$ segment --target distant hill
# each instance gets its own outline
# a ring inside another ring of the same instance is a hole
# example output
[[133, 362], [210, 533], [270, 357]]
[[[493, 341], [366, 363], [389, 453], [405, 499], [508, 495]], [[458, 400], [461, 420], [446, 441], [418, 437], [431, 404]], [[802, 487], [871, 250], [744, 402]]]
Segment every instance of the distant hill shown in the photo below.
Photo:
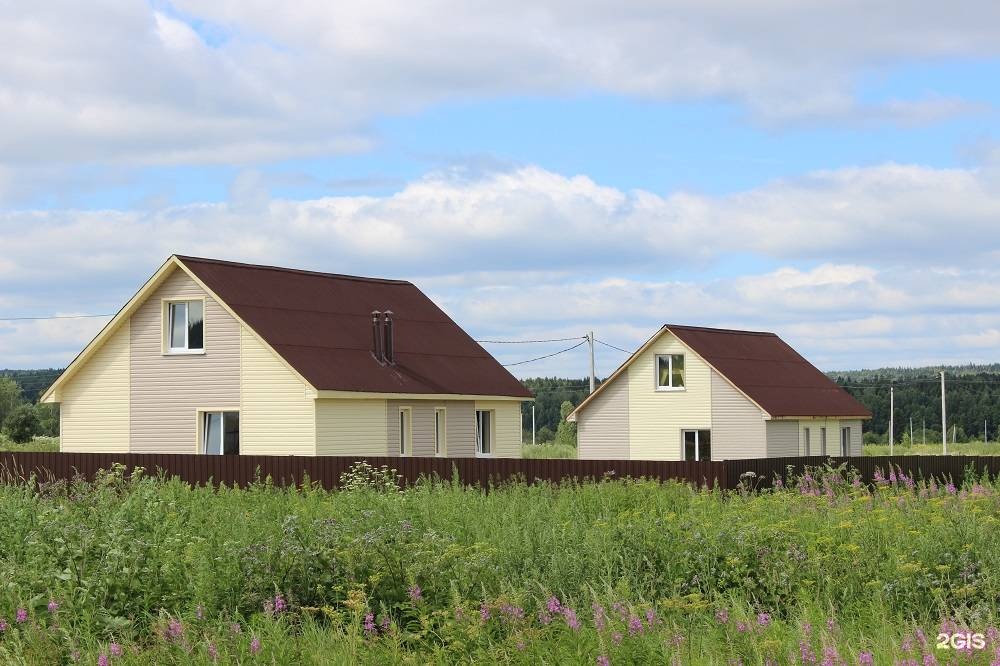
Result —
[[912, 368], [902, 367], [838, 371], [827, 372], [827, 375], [834, 379], [853, 380], [857, 379], [868, 380], [890, 380], [919, 379], [937, 377], [942, 370], [946, 372], [946, 377], [965, 377], [971, 375], [1000, 375], [1000, 362], [990, 364], [972, 364], [957, 366], [931, 366]]

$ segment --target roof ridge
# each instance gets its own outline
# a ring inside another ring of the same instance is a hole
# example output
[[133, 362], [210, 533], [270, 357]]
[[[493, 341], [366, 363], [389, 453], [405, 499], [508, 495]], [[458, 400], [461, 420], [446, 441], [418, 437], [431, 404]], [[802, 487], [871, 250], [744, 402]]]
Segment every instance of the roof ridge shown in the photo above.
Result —
[[379, 278], [333, 273], [261, 264], [256, 264], [178, 254], [172, 255], [182, 262], [188, 261], [222, 265], [246, 268], [251, 269], [268, 270], [336, 279], [388, 284], [407, 285], [413, 286], [410, 281], [384, 278]]
[[697, 326], [678, 324], [663, 324], [666, 329], [681, 329], [694, 330], [732, 334], [760, 336], [767, 336], [778, 337], [776, 333], [765, 331], [752, 331], [737, 329], [716, 328], [716, 327]]

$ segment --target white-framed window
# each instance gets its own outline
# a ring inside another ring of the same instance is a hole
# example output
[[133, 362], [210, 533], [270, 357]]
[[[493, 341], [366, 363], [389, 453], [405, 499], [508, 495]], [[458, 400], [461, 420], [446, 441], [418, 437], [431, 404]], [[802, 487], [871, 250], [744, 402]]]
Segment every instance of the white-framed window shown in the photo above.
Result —
[[435, 455], [442, 456], [447, 456], [447, 423], [446, 408], [436, 408], [434, 414], [434, 433]]
[[239, 417], [239, 411], [206, 411], [200, 413], [201, 423], [201, 432], [200, 453], [208, 455], [239, 455], [239, 442], [240, 438]]
[[480, 456], [491, 456], [493, 453], [493, 414], [492, 410], [476, 410], [475, 414], [476, 418], [476, 453]]
[[803, 430], [803, 455], [807, 457], [811, 455], [811, 441], [810, 443], [811, 435], [810, 428], [806, 426]]
[[685, 430], [682, 432], [683, 442], [684, 461], [706, 461], [711, 460], [711, 434], [710, 430]]
[[827, 427], [820, 427], [820, 456], [827, 456]]
[[200, 353], [204, 351], [204, 303], [201, 299], [187, 301], [170, 301], [166, 303], [165, 313], [166, 317], [166, 345], [168, 353]]
[[399, 455], [404, 456], [412, 455], [412, 413], [410, 407], [405, 407], [399, 409]]
[[655, 359], [656, 371], [656, 388], [663, 391], [674, 390], [682, 390], [685, 386], [685, 372], [684, 374], [685, 360], [683, 354], [665, 354], [663, 355], [656, 355]]
[[841, 427], [841, 456], [845, 457], [850, 456], [850, 451], [851, 427]]

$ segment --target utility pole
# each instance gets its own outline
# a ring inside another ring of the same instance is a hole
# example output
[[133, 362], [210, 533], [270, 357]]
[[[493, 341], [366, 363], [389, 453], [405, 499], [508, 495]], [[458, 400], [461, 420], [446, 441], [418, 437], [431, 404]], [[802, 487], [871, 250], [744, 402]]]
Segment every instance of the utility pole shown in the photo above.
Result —
[[536, 437], [535, 424], [536, 426], [535, 417], [535, 404], [536, 403], [532, 402], [531, 411], [532, 433], [532, 445], [534, 446], [536, 443]]
[[943, 454], [947, 456], [947, 430], [946, 407], [945, 380], [945, 375], [944, 371], [941, 371], [941, 403], [942, 425], [942, 434]]
[[913, 433], [913, 422], [912, 415], [909, 420], [909, 428], [910, 436], [909, 441], [911, 448], [914, 444]]
[[984, 445], [988, 443], [988, 420], [984, 419]]
[[926, 424], [925, 419], [922, 419], [922, 441], [923, 445], [926, 445]]
[[893, 456], [894, 432], [894, 387], [890, 384], [890, 403], [889, 426], [889, 455]]
[[591, 394], [595, 391], [595, 354], [594, 347], [595, 343], [593, 331], [589, 331], [587, 336], [588, 344], [589, 342], [590, 362], [590, 382], [589, 386]]

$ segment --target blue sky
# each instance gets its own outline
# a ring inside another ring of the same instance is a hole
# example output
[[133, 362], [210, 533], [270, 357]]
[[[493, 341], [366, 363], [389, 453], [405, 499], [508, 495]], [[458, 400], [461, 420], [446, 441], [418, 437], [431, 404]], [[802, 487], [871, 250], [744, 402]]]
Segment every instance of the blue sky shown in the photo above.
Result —
[[[171, 252], [412, 279], [479, 338], [565, 337], [591, 331], [615, 345], [633, 349], [663, 321], [776, 330], [824, 369], [999, 360], [1000, 300], [995, 292], [1000, 251], [1000, 17], [991, 3], [963, 2], [945, 14], [932, 5], [900, 15], [890, 3], [850, 3], [806, 10], [763, 0], [730, 6], [680, 2], [650, 8], [640, 1], [586, 6], [556, 2], [483, 7], [445, 1], [419, 5], [303, 2], [292, 12], [267, 2], [163, 1], [147, 5], [106, 0], [85, 8], [68, 3], [0, 10], [0, 36], [15, 54], [0, 71], [0, 113], [8, 130], [0, 140], [0, 317], [113, 312]], [[0, 368], [64, 365], [103, 321], [0, 322]], [[518, 375], [583, 375], [586, 361], [580, 351], [518, 368]], [[543, 354], [559, 345], [494, 349], [505, 363]], [[599, 353], [598, 372], [608, 374], [623, 356], [606, 348]]]

